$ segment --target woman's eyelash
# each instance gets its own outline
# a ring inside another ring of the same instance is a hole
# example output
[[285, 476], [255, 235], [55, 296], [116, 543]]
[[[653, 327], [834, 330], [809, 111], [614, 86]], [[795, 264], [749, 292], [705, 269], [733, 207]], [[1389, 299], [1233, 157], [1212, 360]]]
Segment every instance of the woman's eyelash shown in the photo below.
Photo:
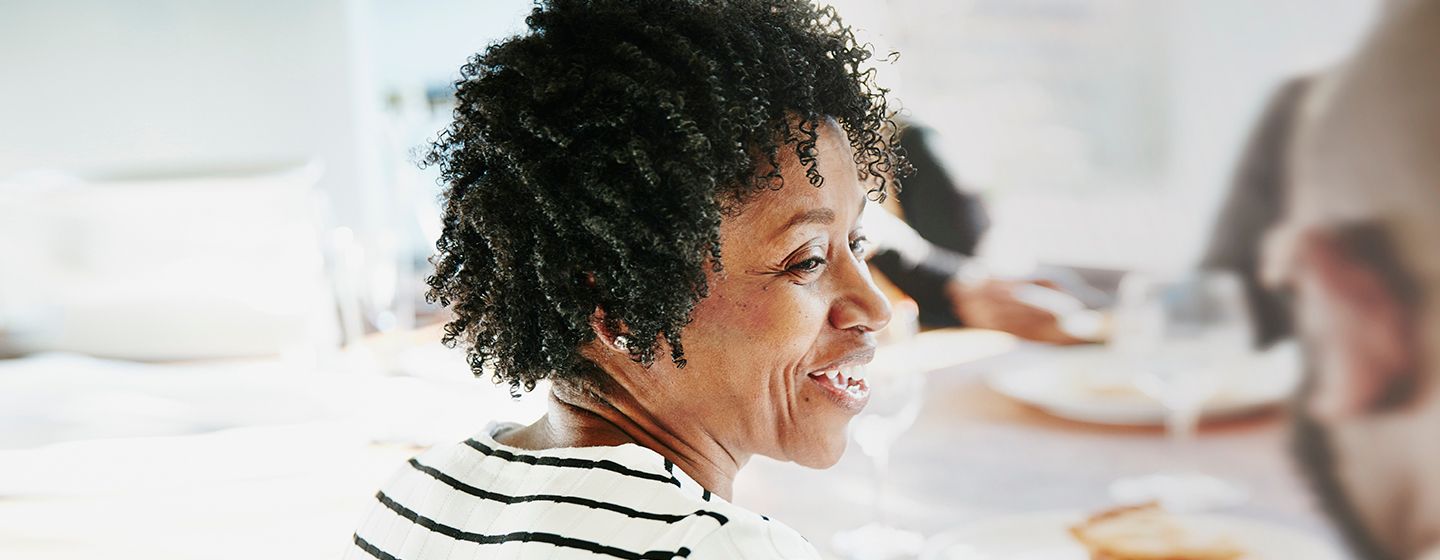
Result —
[[817, 256], [805, 259], [791, 266], [789, 270], [796, 272], [812, 272], [829, 263], [826, 259]]
[[860, 236], [850, 242], [850, 247], [852, 251], [858, 254], [863, 254], [868, 251], [870, 244], [868, 237]]
[[[801, 261], [787, 268], [787, 271], [793, 272], [804, 273], [814, 272], [824, 265], [828, 264], [828, 260], [819, 256], [814, 256]], [[866, 237], [862, 236], [850, 241], [849, 245], [852, 252], [858, 255], [864, 255], [867, 251], [871, 241]]]

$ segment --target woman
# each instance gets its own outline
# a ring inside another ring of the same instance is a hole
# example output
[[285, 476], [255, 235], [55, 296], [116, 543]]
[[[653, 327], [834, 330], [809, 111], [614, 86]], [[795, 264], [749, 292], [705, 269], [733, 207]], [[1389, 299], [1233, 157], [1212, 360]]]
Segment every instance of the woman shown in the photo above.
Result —
[[861, 63], [870, 55], [831, 11], [793, 0], [554, 0], [542, 3], [528, 19], [529, 32], [491, 47], [462, 68], [454, 122], [428, 155], [449, 185], [431, 295], [454, 310], [444, 341], [465, 345], [472, 369], [527, 391], [542, 379], [552, 382], [549, 412], [529, 427], [493, 425], [462, 444], [436, 448], [413, 460], [378, 497], [379, 502], [354, 537], [353, 558], [816, 558], [816, 551], [790, 528], [728, 503], [735, 473], [756, 454], [816, 467], [832, 466], [844, 450], [846, 424], [865, 404], [869, 391], [856, 369], [873, 355], [873, 334], [889, 321], [890, 308], [869, 277], [859, 219], [868, 199], [880, 198], [903, 163], [893, 152], [885, 101]]

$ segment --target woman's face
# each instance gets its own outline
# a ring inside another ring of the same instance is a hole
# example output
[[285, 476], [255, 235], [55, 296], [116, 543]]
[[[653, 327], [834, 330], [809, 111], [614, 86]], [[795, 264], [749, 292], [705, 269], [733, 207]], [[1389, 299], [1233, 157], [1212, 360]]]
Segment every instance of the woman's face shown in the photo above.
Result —
[[826, 180], [819, 189], [808, 184], [803, 166], [792, 158], [781, 164], [785, 187], [754, 197], [739, 214], [725, 219], [721, 227], [723, 271], [710, 276], [710, 294], [696, 305], [691, 323], [681, 333], [688, 365], [678, 370], [667, 360], [657, 360], [648, 379], [661, 391], [648, 391], [669, 414], [681, 416], [689, 429], [699, 428], [732, 453], [760, 454], [813, 467], [825, 467], [837, 462], [844, 449], [846, 424], [864, 407], [869, 391], [862, 381], [845, 379], [849, 369], [869, 361], [874, 351], [873, 332], [884, 327], [890, 318], [889, 304], [873, 282], [864, 259], [866, 241], [858, 223], [869, 188], [858, 180], [849, 143], [838, 125], [826, 119], [819, 127], [817, 168]]

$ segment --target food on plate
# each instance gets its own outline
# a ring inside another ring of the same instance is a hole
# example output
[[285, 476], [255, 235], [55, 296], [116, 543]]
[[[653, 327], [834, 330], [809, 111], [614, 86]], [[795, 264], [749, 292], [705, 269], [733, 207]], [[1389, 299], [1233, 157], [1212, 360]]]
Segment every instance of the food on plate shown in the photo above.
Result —
[[1246, 553], [1231, 539], [1222, 534], [1213, 534], [1186, 527], [1179, 518], [1165, 511], [1153, 502], [1139, 505], [1118, 507], [1097, 513], [1080, 523], [1071, 527], [1069, 532], [1088, 550], [1092, 560], [1238, 560], [1246, 557]]

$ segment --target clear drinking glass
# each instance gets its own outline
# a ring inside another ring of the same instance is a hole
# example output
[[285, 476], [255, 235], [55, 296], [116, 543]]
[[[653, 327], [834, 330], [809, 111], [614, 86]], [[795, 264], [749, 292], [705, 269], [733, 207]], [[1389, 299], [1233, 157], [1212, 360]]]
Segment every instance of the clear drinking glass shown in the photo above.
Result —
[[916, 532], [896, 527], [889, 522], [886, 513], [886, 499], [891, 452], [894, 443], [918, 418], [923, 401], [924, 373], [913, 360], [907, 359], [907, 347], [918, 331], [917, 310], [913, 301], [905, 300], [896, 304], [891, 324], [880, 336], [882, 346], [875, 360], [865, 368], [870, 397], [867, 406], [852, 422], [850, 430], [859, 450], [871, 460], [874, 486], [871, 508], [874, 516], [871, 522], [861, 527], [837, 533], [832, 542], [834, 550], [843, 557], [855, 560], [885, 560], [914, 557], [923, 546], [923, 536]]
[[[1182, 458], [1194, 437], [1205, 407], [1231, 380], [1232, 376], [1253, 353], [1251, 325], [1242, 284], [1236, 276], [1227, 272], [1201, 271], [1165, 278], [1140, 274], [1127, 275], [1122, 283], [1114, 315], [1111, 347], [1125, 359], [1137, 388], [1157, 401], [1166, 411], [1166, 428], [1177, 455]], [[1119, 480], [1111, 486], [1112, 497], [1123, 502], [1160, 501], [1167, 509], [1191, 511], [1234, 505], [1246, 499], [1246, 492], [1236, 484], [1192, 471], [1181, 471]]]

